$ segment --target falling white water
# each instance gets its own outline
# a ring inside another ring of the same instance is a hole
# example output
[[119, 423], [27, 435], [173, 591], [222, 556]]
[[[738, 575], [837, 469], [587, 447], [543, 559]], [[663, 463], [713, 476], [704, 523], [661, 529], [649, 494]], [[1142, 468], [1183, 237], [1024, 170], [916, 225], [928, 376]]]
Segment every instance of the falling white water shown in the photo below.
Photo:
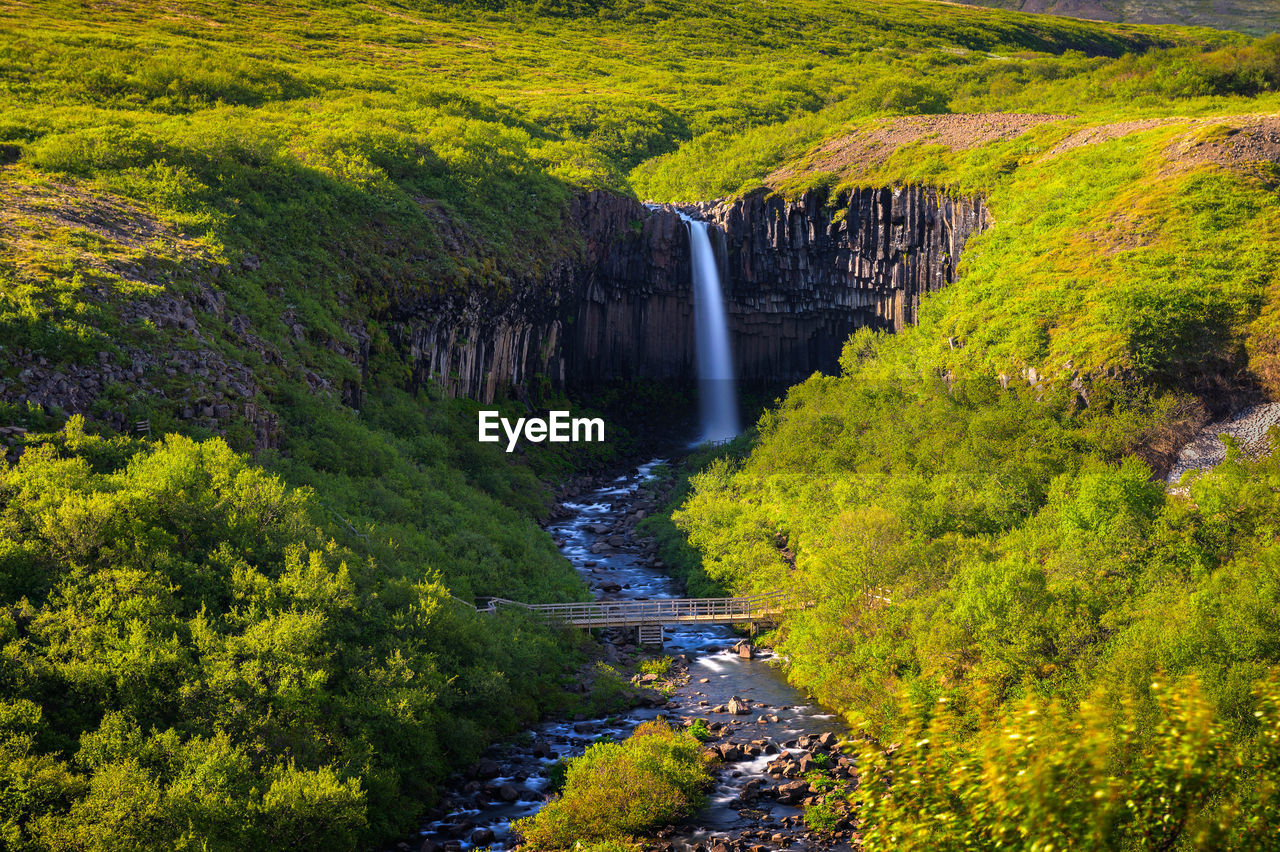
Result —
[[740, 431], [732, 356], [718, 266], [708, 233], [708, 223], [682, 215], [689, 228], [691, 246], [700, 404], [702, 441], [722, 441], [735, 437]]

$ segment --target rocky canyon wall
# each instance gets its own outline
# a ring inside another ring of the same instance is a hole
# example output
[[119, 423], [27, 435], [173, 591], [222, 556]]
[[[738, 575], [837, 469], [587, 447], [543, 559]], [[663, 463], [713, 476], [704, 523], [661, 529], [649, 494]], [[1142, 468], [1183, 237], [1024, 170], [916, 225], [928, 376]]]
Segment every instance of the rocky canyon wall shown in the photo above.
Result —
[[[449, 393], [487, 401], [542, 374], [556, 387], [582, 388], [641, 378], [677, 382], [693, 382], [696, 370], [690, 249], [687, 229], [674, 208], [648, 209], [631, 199], [595, 191], [575, 200], [570, 219], [571, 237], [581, 243], [580, 256], [535, 279], [518, 284], [508, 298], [496, 299], [473, 294], [397, 303], [388, 318], [412, 358], [419, 381], [439, 381]], [[714, 223], [738, 376], [743, 382], [776, 385], [793, 382], [817, 371], [834, 372], [844, 340], [860, 326], [896, 330], [914, 321], [921, 296], [952, 282], [965, 242], [988, 223], [988, 215], [980, 198], [954, 199], [927, 188], [860, 189], [829, 204], [826, 192], [814, 191], [792, 201], [758, 192], [740, 199], [683, 208]]]

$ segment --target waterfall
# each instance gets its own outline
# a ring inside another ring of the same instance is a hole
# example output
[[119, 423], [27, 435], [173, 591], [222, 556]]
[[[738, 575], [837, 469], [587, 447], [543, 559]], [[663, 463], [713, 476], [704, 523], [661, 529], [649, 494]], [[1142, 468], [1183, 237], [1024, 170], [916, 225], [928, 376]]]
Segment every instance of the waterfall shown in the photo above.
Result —
[[681, 214], [689, 229], [691, 246], [699, 388], [702, 435], [700, 441], [720, 441], [735, 437], [740, 431], [732, 355], [718, 266], [708, 232], [709, 224]]

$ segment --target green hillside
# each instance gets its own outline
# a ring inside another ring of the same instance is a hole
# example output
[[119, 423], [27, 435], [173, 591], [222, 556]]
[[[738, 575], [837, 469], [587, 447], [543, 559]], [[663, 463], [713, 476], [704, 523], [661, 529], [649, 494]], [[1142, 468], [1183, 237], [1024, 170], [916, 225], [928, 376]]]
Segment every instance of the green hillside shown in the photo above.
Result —
[[[894, 338], [855, 337], [837, 377], [810, 379], [761, 422], [750, 457], [703, 473], [678, 518], [714, 580], [736, 589], [795, 582], [829, 601], [782, 631], [796, 681], [885, 738], [929, 722], [901, 703], [960, 702], [948, 759], [966, 761], [1021, 700], [1049, 702], [1068, 719], [1099, 693], [1134, 711], [1096, 722], [1099, 741], [1150, 754], [1160, 697], [1144, 687], [1154, 666], [1175, 679], [1181, 703], [1222, 729], [1221, 761], [1251, 760], [1227, 803], [1193, 815], [1255, 813], [1262, 829], [1222, 817], [1236, 840], [1275, 826], [1252, 690], [1276, 658], [1270, 630], [1271, 463], [1234, 463], [1182, 501], [1147, 481], [1160, 447], [1208, 408], [1280, 390], [1278, 181], [1270, 146], [1280, 102], [1280, 42], [1208, 30], [1093, 23], [923, 2], [586, 2], [508, 3], [43, 1], [0, 8], [0, 424], [28, 428], [22, 460], [0, 467], [0, 846], [17, 849], [366, 849], [410, 835], [446, 775], [540, 714], [574, 706], [562, 688], [580, 658], [574, 641], [514, 618], [479, 621], [456, 598], [578, 599], [587, 591], [539, 527], [554, 481], [611, 458], [548, 452], [511, 457], [473, 441], [475, 404], [417, 384], [386, 310], [397, 299], [453, 292], [504, 295], [583, 250], [565, 235], [570, 198], [591, 187], [657, 200], [700, 200], [746, 192], [919, 183], [988, 196], [995, 224], [969, 247], [962, 279], [922, 307], [920, 327]], [[995, 139], [959, 138], [954, 115], [1001, 112], [1050, 116]], [[892, 586], [896, 605], [855, 624], [868, 586]], [[1073, 756], [1114, 769], [1119, 798], [1131, 766], [1117, 751]], [[941, 814], [939, 799], [903, 797], [905, 812]], [[991, 786], [954, 794], [975, 815]], [[92, 397], [81, 419], [62, 402]], [[808, 649], [840, 647], [835, 664]]]

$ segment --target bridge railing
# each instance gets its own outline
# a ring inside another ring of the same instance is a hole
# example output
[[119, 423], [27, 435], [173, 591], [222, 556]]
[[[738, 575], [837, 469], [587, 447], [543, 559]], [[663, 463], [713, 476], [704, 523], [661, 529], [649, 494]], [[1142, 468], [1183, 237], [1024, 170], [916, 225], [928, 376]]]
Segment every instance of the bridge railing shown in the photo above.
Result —
[[634, 625], [640, 623], [669, 623], [703, 621], [712, 622], [750, 621], [770, 619], [789, 609], [801, 608], [807, 604], [794, 596], [780, 591], [751, 597], [599, 601], [556, 604], [532, 605], [495, 598], [490, 601], [488, 612], [504, 606], [515, 606], [578, 626]]

